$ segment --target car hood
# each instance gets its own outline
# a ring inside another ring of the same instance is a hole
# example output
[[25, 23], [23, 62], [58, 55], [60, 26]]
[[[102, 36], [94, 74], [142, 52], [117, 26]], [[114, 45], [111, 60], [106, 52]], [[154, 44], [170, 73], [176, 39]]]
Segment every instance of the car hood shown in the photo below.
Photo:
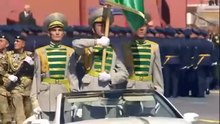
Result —
[[89, 120], [77, 122], [71, 123], [67, 123], [70, 124], [192, 124], [188, 122], [187, 122], [183, 119], [172, 118], [158, 117], [129, 117], [125, 118], [119, 118], [103, 119]]

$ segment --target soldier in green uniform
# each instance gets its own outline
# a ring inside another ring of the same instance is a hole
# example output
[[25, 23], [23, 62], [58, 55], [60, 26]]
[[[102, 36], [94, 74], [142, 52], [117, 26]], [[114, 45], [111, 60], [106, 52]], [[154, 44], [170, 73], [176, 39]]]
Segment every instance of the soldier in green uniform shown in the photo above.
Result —
[[[72, 42], [73, 46], [75, 49], [77, 54], [84, 58], [84, 62], [87, 72], [82, 79], [82, 90], [108, 90], [114, 88], [126, 88], [125, 80], [126, 82], [128, 75], [128, 73], [125, 67], [122, 62], [118, 59], [116, 55], [117, 55], [116, 50], [110, 45], [110, 40], [109, 38], [104, 36], [105, 20], [103, 12], [105, 10], [102, 8], [101, 8], [94, 10], [90, 15], [89, 20], [89, 24], [92, 28], [94, 33], [94, 38], [90, 39], [77, 39]], [[102, 60], [103, 50], [105, 46], [106, 48], [106, 55], [105, 68], [103, 73], [101, 69], [102, 65]], [[110, 25], [113, 21], [113, 16], [111, 13], [110, 18]]]
[[35, 50], [35, 71], [33, 79], [31, 94], [31, 97], [33, 108], [34, 113], [38, 114], [42, 112], [43, 118], [53, 121], [55, 116], [56, 106], [56, 98], [60, 93], [69, 92], [74, 90], [78, 90], [78, 82], [76, 77], [75, 79], [74, 70], [75, 67], [73, 55], [74, 49], [60, 44], [65, 34], [64, 29], [67, 25], [67, 21], [65, 16], [60, 13], [53, 13], [46, 17], [44, 24], [44, 27], [48, 30], [48, 34], [51, 40], [50, 44], [39, 48]]
[[[153, 41], [147, 40], [145, 38], [147, 30], [147, 21], [146, 24], [139, 28], [134, 34], [133, 40], [128, 43], [127, 43], [125, 51], [125, 64], [128, 70], [129, 74], [130, 74], [129, 79], [127, 86], [127, 88], [144, 89], [152, 88], [153, 87], [157, 89], [158, 91], [163, 92], [163, 89], [164, 85], [162, 71], [160, 55], [159, 45]], [[150, 20], [147, 17], [146, 20]]]
[[[124, 48], [125, 65], [129, 73], [127, 88], [128, 89], [156, 89], [158, 92], [163, 93], [164, 89], [164, 85], [162, 71], [160, 55], [159, 45], [155, 42], [148, 40], [145, 39], [145, 38], [147, 31], [147, 24], [149, 20], [149, 16], [147, 16], [146, 17], [147, 13], [145, 13], [145, 17], [147, 21], [146, 23], [135, 32], [133, 34], [133, 39], [125, 43]], [[128, 115], [139, 116], [150, 115], [154, 115], [153, 107], [150, 103], [146, 102], [127, 102], [124, 106], [125, 111]]]
[[[82, 91], [100, 90], [121, 89], [125, 89], [126, 87], [126, 82], [128, 75], [128, 73], [125, 67], [121, 61], [117, 56], [120, 51], [112, 47], [112, 40], [110, 44], [110, 40], [109, 38], [104, 36], [105, 22], [104, 12], [105, 12], [104, 8], [101, 8], [94, 10], [89, 17], [89, 25], [91, 26], [94, 33], [93, 38], [89, 39], [77, 39], [72, 42], [74, 48], [75, 48], [76, 52], [82, 59], [85, 66], [87, 73], [83, 76], [82, 81]], [[102, 114], [106, 112], [103, 106], [91, 104], [87, 104], [82, 107], [83, 118], [85, 119], [109, 117], [115, 117], [116, 110], [112, 108], [111, 107], [107, 108], [108, 114]], [[102, 69], [102, 59], [103, 54], [106, 54], [104, 69], [104, 72]], [[113, 16], [114, 15], [110, 14], [110, 24], [112, 24], [113, 20]], [[102, 53], [104, 48], [106, 48], [106, 53]]]
[[9, 82], [7, 86], [7, 90], [9, 90], [11, 94], [12, 102], [14, 109], [15, 112], [14, 115], [13, 115], [17, 124], [22, 124], [25, 119], [31, 115], [31, 109], [32, 111], [30, 97], [30, 92], [32, 80], [33, 75], [30, 73], [33, 73], [33, 70], [32, 71], [24, 72], [24, 73], [20, 71], [24, 68], [24, 64], [25, 62], [29, 65], [27, 68], [33, 68], [33, 65], [34, 67], [33, 54], [34, 53], [27, 51], [24, 50], [25, 46], [26, 36], [25, 36], [21, 34], [15, 37], [14, 48], [14, 50], [12, 51], [8, 51], [7, 54], [7, 61], [9, 65], [8, 73], [13, 75], [13, 76], [18, 78], [16, 79], [18, 80]]
[[11, 119], [10, 113], [11, 114], [9, 110], [10, 110], [9, 107], [8, 100], [10, 96], [10, 92], [7, 91], [5, 87], [6, 83], [11, 80], [10, 79], [8, 79], [9, 75], [7, 71], [8, 71], [8, 64], [6, 60], [7, 60], [7, 56], [6, 54], [7, 48], [9, 45], [9, 38], [6, 34], [2, 33], [0, 35], [0, 123], [6, 124], [6, 123], [11, 121], [12, 117]]

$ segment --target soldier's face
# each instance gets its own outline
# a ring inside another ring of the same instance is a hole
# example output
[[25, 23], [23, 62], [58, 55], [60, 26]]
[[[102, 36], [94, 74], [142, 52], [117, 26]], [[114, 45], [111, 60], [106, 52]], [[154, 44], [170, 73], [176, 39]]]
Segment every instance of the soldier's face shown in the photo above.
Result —
[[147, 25], [145, 25], [141, 27], [137, 30], [136, 35], [140, 38], [144, 38], [146, 34], [147, 30]]
[[0, 38], [0, 50], [3, 50], [9, 46], [9, 44], [7, 40], [3, 38]]
[[54, 27], [56, 28], [53, 28], [49, 30], [49, 34], [48, 34], [52, 41], [55, 42], [60, 42], [62, 39], [65, 33], [64, 32], [63, 28], [59, 27]]
[[105, 29], [104, 23], [95, 23], [94, 26], [95, 33], [99, 36], [103, 36], [104, 34], [104, 27]]
[[20, 50], [24, 48], [25, 46], [25, 41], [24, 41], [20, 39], [16, 39], [14, 43], [14, 49], [16, 50]]

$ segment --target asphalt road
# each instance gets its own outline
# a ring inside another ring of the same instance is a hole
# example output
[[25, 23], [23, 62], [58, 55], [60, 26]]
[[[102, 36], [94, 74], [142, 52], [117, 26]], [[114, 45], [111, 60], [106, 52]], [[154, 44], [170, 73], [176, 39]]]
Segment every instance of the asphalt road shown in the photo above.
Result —
[[219, 100], [220, 94], [219, 96], [219, 91], [211, 91], [211, 93], [204, 98], [186, 97], [169, 98], [169, 99], [179, 111], [183, 114], [189, 112], [193, 112], [199, 114], [199, 122], [196, 123], [201, 124], [220, 124], [219, 119]]

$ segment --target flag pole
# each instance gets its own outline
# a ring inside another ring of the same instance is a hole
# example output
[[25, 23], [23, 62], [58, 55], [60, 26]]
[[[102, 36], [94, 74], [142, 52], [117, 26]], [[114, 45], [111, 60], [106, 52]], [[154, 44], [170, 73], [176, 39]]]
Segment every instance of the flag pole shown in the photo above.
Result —
[[[104, 36], [107, 37], [108, 37], [109, 33], [110, 21], [110, 16], [111, 12], [110, 7], [109, 5], [105, 5], [104, 8], [104, 12], [103, 12], [105, 16], [105, 29]], [[102, 54], [102, 64], [101, 71], [104, 72], [105, 70], [106, 56], [106, 48], [104, 48]]]

